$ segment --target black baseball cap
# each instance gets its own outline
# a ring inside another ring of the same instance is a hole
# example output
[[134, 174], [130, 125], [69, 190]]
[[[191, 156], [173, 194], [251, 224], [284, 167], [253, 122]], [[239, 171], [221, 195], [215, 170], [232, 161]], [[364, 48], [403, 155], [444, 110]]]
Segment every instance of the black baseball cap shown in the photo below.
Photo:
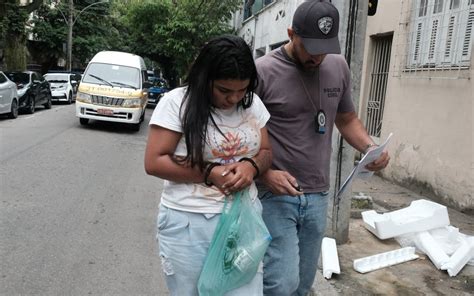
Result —
[[300, 37], [307, 52], [312, 55], [325, 54], [340, 54], [341, 52], [338, 36], [339, 26], [339, 15], [338, 11], [334, 5], [326, 0], [308, 0], [299, 5], [294, 14], [292, 23], [292, 27], [295, 33]]

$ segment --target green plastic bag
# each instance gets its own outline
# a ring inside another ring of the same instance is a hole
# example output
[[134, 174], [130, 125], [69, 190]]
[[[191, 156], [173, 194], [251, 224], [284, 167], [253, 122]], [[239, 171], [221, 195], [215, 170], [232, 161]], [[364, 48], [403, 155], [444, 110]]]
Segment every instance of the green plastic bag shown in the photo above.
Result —
[[198, 283], [199, 296], [216, 296], [223, 295], [228, 291], [242, 286], [250, 282], [254, 277], [257, 271], [259, 265], [271, 240], [271, 237], [263, 221], [260, 213], [255, 209], [249, 196], [248, 189], [235, 193], [231, 206], [226, 202], [224, 206], [224, 210], [221, 216], [212, 239], [208, 252]]

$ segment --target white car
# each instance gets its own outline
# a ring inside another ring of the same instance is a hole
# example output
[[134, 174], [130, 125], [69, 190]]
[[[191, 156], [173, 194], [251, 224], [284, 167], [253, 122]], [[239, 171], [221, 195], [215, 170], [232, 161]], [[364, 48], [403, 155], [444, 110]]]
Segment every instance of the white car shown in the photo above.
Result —
[[51, 91], [52, 97], [52, 101], [62, 101], [66, 102], [70, 105], [75, 100], [74, 95], [75, 91], [74, 87], [72, 80], [72, 74], [68, 73], [48, 73], [43, 76], [50, 84]]
[[15, 83], [9, 80], [5, 74], [0, 70], [0, 114], [7, 114], [11, 118], [16, 118], [18, 115], [18, 100], [17, 87]]

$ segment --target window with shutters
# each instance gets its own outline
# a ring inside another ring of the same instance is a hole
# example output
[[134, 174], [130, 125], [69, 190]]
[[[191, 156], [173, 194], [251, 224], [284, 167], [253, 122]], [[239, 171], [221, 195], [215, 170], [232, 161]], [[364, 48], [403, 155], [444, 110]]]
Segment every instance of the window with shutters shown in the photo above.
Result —
[[413, 2], [413, 6], [411, 16], [410, 32], [408, 37], [409, 43], [406, 64], [407, 69], [426, 68], [442, 68], [463, 67], [470, 66], [470, 60], [474, 35], [472, 31], [474, 19], [474, 0], [418, 0]]

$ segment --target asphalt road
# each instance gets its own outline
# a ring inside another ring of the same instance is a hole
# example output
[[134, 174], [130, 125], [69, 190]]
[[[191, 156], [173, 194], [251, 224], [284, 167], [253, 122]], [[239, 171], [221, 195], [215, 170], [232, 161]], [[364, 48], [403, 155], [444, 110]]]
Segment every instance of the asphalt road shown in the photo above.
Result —
[[15, 121], [0, 116], [0, 295], [168, 295], [162, 276], [155, 238], [156, 213], [162, 186], [162, 180], [146, 175], [142, 166], [147, 132], [147, 124], [153, 109], [147, 109], [146, 119], [138, 133], [123, 125], [95, 122], [86, 127], [81, 126], [74, 113], [74, 105], [55, 104], [51, 110], [38, 109], [33, 115], [20, 115]]

